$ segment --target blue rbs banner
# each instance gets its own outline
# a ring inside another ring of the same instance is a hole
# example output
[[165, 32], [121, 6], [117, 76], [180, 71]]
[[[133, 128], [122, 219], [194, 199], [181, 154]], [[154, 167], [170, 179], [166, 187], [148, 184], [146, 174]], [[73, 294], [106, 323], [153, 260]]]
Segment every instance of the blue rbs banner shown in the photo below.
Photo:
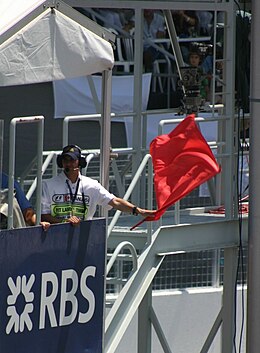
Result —
[[79, 227], [74, 227], [68, 224], [52, 225], [48, 231], [44, 232], [41, 227], [34, 227], [4, 231], [0, 231], [0, 353], [102, 353], [105, 252], [105, 219], [97, 219], [97, 220], [82, 222]]

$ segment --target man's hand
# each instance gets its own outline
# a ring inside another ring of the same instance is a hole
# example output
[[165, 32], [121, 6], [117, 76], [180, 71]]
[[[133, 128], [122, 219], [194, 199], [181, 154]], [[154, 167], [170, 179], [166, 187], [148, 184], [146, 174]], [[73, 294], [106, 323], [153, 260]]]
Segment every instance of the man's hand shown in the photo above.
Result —
[[46, 222], [52, 224], [64, 223], [66, 222], [72, 224], [74, 226], [76, 226], [80, 224], [80, 220], [79, 218], [75, 216], [71, 216], [71, 217], [66, 219], [62, 219], [55, 217], [50, 214], [42, 214], [41, 217], [41, 223]]
[[72, 216], [65, 221], [69, 222], [69, 223], [74, 226], [78, 226], [79, 225], [81, 221], [80, 218], [79, 218], [75, 216]]
[[50, 225], [50, 223], [48, 222], [40, 222], [40, 224], [45, 232], [46, 231], [49, 229]]
[[140, 215], [145, 218], [148, 217], [154, 217], [156, 213], [156, 210], [150, 210], [144, 209], [137, 207], [131, 203], [123, 199], [116, 197], [109, 202], [109, 205], [116, 209], [121, 211], [124, 212], [133, 214], [138, 215]]
[[156, 210], [152, 210], [142, 209], [138, 207], [137, 208], [137, 214], [139, 214], [143, 217], [145, 218], [148, 217], [154, 217], [156, 212], [157, 212]]

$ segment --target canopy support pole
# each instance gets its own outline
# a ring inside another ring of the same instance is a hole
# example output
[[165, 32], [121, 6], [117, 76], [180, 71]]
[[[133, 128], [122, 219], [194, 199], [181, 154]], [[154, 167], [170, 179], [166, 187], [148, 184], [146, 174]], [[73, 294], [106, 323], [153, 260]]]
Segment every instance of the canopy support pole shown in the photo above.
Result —
[[248, 281], [247, 304], [247, 353], [255, 353], [259, 351], [260, 341], [259, 329], [260, 323], [260, 304], [259, 300], [260, 292], [260, 281], [259, 277], [260, 257], [260, 239], [259, 235], [260, 219], [259, 198], [260, 200], [260, 179], [259, 156], [260, 142], [259, 138], [260, 126], [260, 121], [259, 117], [260, 109], [260, 78], [259, 67], [260, 49], [258, 44], [260, 27], [259, 19], [260, 11], [260, 4], [258, 0], [252, 0], [252, 13], [251, 36], [251, 80], [250, 95], [251, 105], [250, 109], [251, 113], [250, 132], [250, 183], [249, 196], [250, 202], [249, 225], [248, 250]]
[[111, 110], [112, 88], [112, 70], [107, 70], [102, 72], [102, 96], [101, 129], [101, 133], [100, 166], [100, 182], [107, 190], [109, 186], [109, 170], [110, 148], [111, 124]]

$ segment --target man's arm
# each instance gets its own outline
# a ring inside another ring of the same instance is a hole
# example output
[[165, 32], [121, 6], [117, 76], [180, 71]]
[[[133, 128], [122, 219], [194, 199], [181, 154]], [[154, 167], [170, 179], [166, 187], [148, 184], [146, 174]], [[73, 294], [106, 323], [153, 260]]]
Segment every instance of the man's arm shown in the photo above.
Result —
[[[36, 214], [33, 208], [28, 208], [24, 210], [23, 209], [23, 213], [24, 219], [27, 225], [31, 226], [35, 226], [36, 224]], [[50, 222], [46, 221], [41, 221], [39, 224], [44, 228], [42, 229], [47, 230], [49, 228], [50, 224]]]
[[41, 221], [43, 221], [51, 223], [51, 224], [62, 223], [62, 220], [53, 216], [50, 214], [41, 214]]
[[137, 207], [131, 203], [123, 199], [116, 197], [109, 202], [109, 205], [116, 209], [126, 213], [130, 213], [135, 215], [139, 215], [139, 214], [144, 217], [153, 216], [155, 215], [156, 211], [157, 210], [151, 210], [143, 209], [139, 207]]
[[27, 225], [32, 226], [36, 225], [36, 215], [33, 209], [34, 208], [27, 208], [23, 210], [23, 213], [24, 219]]
[[51, 224], [65, 223], [66, 222], [71, 223], [73, 225], [78, 225], [80, 224], [80, 220], [79, 218], [75, 216], [71, 216], [70, 218], [66, 219], [62, 219], [55, 217], [50, 214], [42, 214], [41, 217], [42, 222], [49, 222]]

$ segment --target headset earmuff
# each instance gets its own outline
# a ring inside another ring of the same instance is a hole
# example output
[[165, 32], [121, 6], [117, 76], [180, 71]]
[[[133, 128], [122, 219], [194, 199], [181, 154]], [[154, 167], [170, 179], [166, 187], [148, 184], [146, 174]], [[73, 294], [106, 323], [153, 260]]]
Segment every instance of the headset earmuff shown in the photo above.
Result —
[[59, 168], [63, 168], [62, 161], [62, 155], [60, 154], [58, 155], [57, 156], [56, 161], [57, 165]]
[[79, 165], [81, 168], [85, 168], [87, 164], [86, 159], [85, 157], [81, 155], [79, 161]]

